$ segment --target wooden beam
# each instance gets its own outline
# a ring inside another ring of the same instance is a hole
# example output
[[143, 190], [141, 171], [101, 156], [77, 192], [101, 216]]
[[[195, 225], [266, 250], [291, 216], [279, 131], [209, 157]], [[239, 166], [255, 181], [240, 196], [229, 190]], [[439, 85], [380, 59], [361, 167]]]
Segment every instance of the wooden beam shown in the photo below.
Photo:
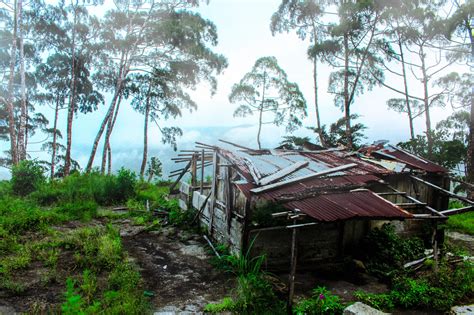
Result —
[[357, 164], [353, 163], [345, 165], [344, 165], [332, 168], [315, 173], [299, 177], [285, 181], [272, 184], [252, 189], [251, 188], [251, 192], [255, 193], [259, 193], [270, 190], [280, 187], [295, 183], [297, 183], [305, 180], [314, 178], [333, 173], [349, 169], [357, 166]]
[[191, 161], [189, 161], [189, 162], [183, 170], [179, 176], [176, 180], [172, 185], [169, 190], [171, 191], [169, 192], [173, 192], [173, 191], [175, 187], [181, 179], [185, 174], [191, 165]]
[[307, 166], [310, 163], [307, 161], [300, 161], [295, 163], [268, 176], [264, 177], [260, 179], [260, 184], [263, 185], [267, 185], [272, 183], [302, 168]]
[[218, 166], [218, 158], [217, 151], [214, 151], [213, 162], [213, 176], [212, 181], [211, 196], [209, 212], [210, 216], [209, 223], [209, 229], [208, 227], [209, 234], [212, 238], [213, 229], [214, 215], [215, 211], [214, 211], [217, 192], [217, 184], [218, 176], [217, 178]]
[[428, 205], [425, 203], [397, 203], [394, 205], [396, 205], [403, 208], [404, 207], [422, 207]]
[[426, 185], [436, 189], [451, 197], [461, 200], [471, 205], [474, 205], [474, 201], [471, 200], [462, 196], [456, 194], [442, 188], [436, 185], [422, 179], [415, 176], [409, 176], [413, 179]]
[[247, 147], [240, 145], [236, 144], [232, 142], [221, 139], [218, 139], [219, 141], [224, 143], [229, 144], [238, 148], [239, 148], [250, 151], [258, 151], [258, 150]]
[[390, 195], [388, 196], [393, 195], [405, 195], [408, 193], [404, 192], [400, 192], [396, 191], [398, 192], [388, 192], [376, 193], [377, 195], [381, 196]]
[[203, 193], [204, 175], [205, 162], [204, 157], [205, 159], [205, 153], [204, 149], [202, 149], [201, 154], [201, 176], [200, 191], [201, 195]]
[[470, 206], [466, 207], [454, 209], [450, 209], [441, 211], [439, 212], [443, 214], [444, 215], [448, 216], [452, 215], [459, 214], [472, 211], [474, 210], [474, 206]]

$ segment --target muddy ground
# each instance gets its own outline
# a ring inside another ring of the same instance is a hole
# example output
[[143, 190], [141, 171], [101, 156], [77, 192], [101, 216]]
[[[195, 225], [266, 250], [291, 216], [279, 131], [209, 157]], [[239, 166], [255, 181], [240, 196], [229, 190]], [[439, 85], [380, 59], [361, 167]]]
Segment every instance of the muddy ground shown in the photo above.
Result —
[[[172, 228], [165, 228], [159, 231], [145, 231], [142, 226], [135, 226], [128, 220], [120, 220], [113, 223], [120, 229], [124, 248], [128, 253], [129, 258], [138, 266], [144, 281], [144, 288], [148, 294], [154, 310], [199, 311], [208, 303], [217, 302], [230, 293], [233, 286], [232, 278], [227, 274], [212, 267], [209, 261], [211, 256], [201, 236]], [[0, 314], [11, 314], [25, 312], [47, 313], [58, 312], [64, 300], [65, 284], [67, 278], [81, 275], [83, 271], [75, 269], [73, 252], [63, 251], [60, 256], [57, 271], [53, 274], [48, 273], [48, 268], [44, 267], [41, 262], [33, 261], [27, 269], [17, 271], [12, 279], [24, 285], [22, 292], [15, 294], [9, 291], [0, 289]], [[86, 225], [78, 222], [70, 222], [53, 228], [59, 231], [64, 232]], [[104, 221], [94, 220], [87, 225], [105, 225]], [[99, 273], [98, 279], [104, 281]]]
[[139, 267], [147, 290], [153, 293], [151, 301], [156, 310], [191, 311], [200, 311], [207, 303], [219, 301], [228, 294], [233, 285], [233, 281], [230, 276], [212, 267], [209, 262], [211, 255], [205, 245], [201, 236], [184, 231], [179, 231], [173, 228], [167, 228], [157, 233], [141, 233], [131, 236], [123, 236], [123, 243], [130, 256]]

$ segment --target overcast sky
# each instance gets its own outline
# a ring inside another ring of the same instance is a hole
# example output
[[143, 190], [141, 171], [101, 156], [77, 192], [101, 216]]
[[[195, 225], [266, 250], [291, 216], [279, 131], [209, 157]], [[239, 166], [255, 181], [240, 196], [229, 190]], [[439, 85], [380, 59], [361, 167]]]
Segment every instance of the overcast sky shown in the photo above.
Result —
[[[240, 80], [244, 74], [250, 70], [257, 58], [264, 56], [275, 56], [283, 69], [287, 72], [289, 80], [297, 83], [307, 100], [309, 117], [304, 121], [304, 126], [315, 126], [312, 72], [312, 65], [305, 55], [310, 42], [303, 42], [294, 33], [272, 36], [269, 26], [271, 16], [277, 9], [282, 0], [211, 0], [209, 4], [201, 6], [198, 10], [202, 15], [215, 23], [218, 29], [219, 43], [215, 50], [228, 58], [229, 66], [222, 75], [218, 77], [218, 89], [215, 95], [210, 95], [208, 86], [204, 84], [191, 93], [198, 106], [198, 110], [191, 113], [186, 112], [178, 119], [162, 123], [164, 125], [177, 125], [183, 128], [185, 134], [179, 141], [179, 149], [190, 148], [194, 141], [215, 142], [220, 137], [252, 147], [256, 147], [256, 117], [234, 118], [233, 112], [237, 105], [229, 103], [228, 98], [232, 85]], [[367, 142], [382, 139], [387, 139], [394, 143], [407, 140], [409, 135], [408, 122], [405, 116], [389, 110], [385, 101], [391, 97], [400, 97], [384, 88], [376, 88], [356, 98], [351, 112], [362, 115], [359, 121], [366, 125]], [[124, 104], [121, 109], [111, 140], [114, 170], [123, 165], [137, 170], [140, 166], [143, 138], [143, 117]], [[76, 117], [73, 129], [73, 157], [80, 162], [82, 166], [86, 164], [93, 140], [106, 111], [110, 97], [108, 95], [105, 105], [94, 113]], [[328, 67], [320, 65], [320, 107], [322, 124], [330, 124], [342, 116], [341, 111], [334, 106], [332, 95], [327, 93], [327, 84], [330, 71]], [[160, 142], [161, 136], [155, 126], [150, 131], [150, 154], [159, 156], [163, 162], [170, 159], [172, 151]], [[284, 130], [268, 125], [263, 126], [262, 141], [263, 146], [271, 147], [277, 145], [285, 134]], [[434, 108], [432, 112], [433, 125], [451, 113], [450, 108]], [[416, 134], [422, 134], [424, 126], [424, 118], [418, 118], [415, 122]], [[414, 94], [420, 95], [422, 91], [419, 83], [414, 81], [410, 85]], [[66, 111], [60, 114], [60, 127], [65, 136]], [[313, 135], [303, 127], [294, 135]], [[44, 108], [38, 108], [46, 113], [52, 122], [52, 113]], [[39, 144], [30, 146], [31, 151], [39, 150]], [[45, 157], [39, 152], [30, 152], [32, 156]], [[6, 170], [0, 170], [0, 177], [8, 176]], [[169, 171], [170, 163], [165, 163], [165, 171]], [[3, 142], [2, 146], [5, 150], [9, 145]], [[389, 77], [390, 83], [397, 80]]]

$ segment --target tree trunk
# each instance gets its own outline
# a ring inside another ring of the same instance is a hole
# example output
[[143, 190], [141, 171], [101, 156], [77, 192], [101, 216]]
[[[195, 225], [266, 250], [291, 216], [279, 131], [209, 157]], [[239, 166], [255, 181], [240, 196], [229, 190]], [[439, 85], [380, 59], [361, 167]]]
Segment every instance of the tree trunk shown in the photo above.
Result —
[[264, 106], [265, 99], [266, 77], [266, 73], [264, 73], [263, 84], [262, 91], [262, 95], [261, 104], [259, 110], [259, 123], [257, 137], [257, 141], [259, 150], [261, 150], [261, 143], [260, 139], [262, 126], [263, 120], [262, 122]]
[[326, 144], [321, 126], [319, 108], [318, 94], [317, 67], [317, 59], [315, 56], [313, 59], [313, 72], [314, 92], [315, 107], [316, 119], [316, 127], [318, 131], [317, 132], [319, 136], [320, 144], [324, 147], [326, 147]]
[[423, 46], [421, 46], [420, 51], [421, 64], [422, 68], [423, 79], [424, 98], [423, 103], [424, 101], [424, 107], [426, 123], [427, 148], [428, 159], [432, 157], [433, 149], [433, 140], [431, 130], [431, 121], [429, 103], [428, 80], [426, 69], [425, 60], [426, 56], [424, 52]]
[[148, 89], [148, 91], [146, 101], [145, 110], [144, 131], [144, 141], [143, 156], [140, 171], [140, 178], [142, 178], [143, 179], [145, 171], [147, 161], [148, 145], [148, 123], [150, 108], [150, 98], [151, 82]]
[[94, 160], [98, 145], [107, 124], [110, 118], [114, 111], [116, 103], [119, 97], [119, 94], [121, 94], [122, 84], [121, 78], [119, 78], [115, 91], [115, 92], [108, 110], [102, 122], [93, 144], [92, 150], [86, 168], [86, 172], [90, 172], [92, 168], [92, 165]]
[[105, 171], [105, 167], [106, 161], [107, 156], [110, 155], [109, 161], [111, 161], [110, 139], [112, 131], [115, 125], [120, 107], [122, 98], [122, 94], [120, 94], [116, 103], [115, 108], [114, 114], [110, 117], [105, 136], [103, 153], [102, 158], [102, 164], [101, 169], [102, 175]]
[[59, 96], [57, 96], [56, 103], [54, 120], [53, 129], [52, 151], [51, 162], [51, 169], [50, 178], [53, 179], [54, 177], [55, 168], [55, 164], [57, 145], [57, 127], [59, 108]]
[[72, 34], [72, 39], [71, 52], [72, 56], [71, 69], [71, 84], [69, 102], [67, 120], [67, 140], [65, 157], [64, 172], [64, 176], [68, 176], [70, 172], [71, 158], [72, 136], [72, 127], [75, 109], [76, 83], [76, 79], [75, 75], [76, 71], [75, 45], [76, 35], [77, 13], [77, 1], [74, 10], [74, 16]]
[[111, 175], [112, 169], [112, 155], [110, 143], [109, 142], [107, 150], [108, 154], [107, 153], [108, 159], [108, 164], [107, 175]]
[[25, 71], [24, 48], [23, 23], [22, 19], [23, 4], [22, 0], [18, 0], [18, 19], [19, 41], [19, 45], [20, 77], [21, 92], [20, 115], [19, 120], [18, 143], [18, 157], [19, 161], [26, 160], [26, 134], [27, 112], [26, 108], [27, 104], [26, 99], [26, 88]]
[[[101, 164], [101, 173], [102, 175], [105, 174], [105, 170], [107, 162], [107, 160], [110, 144], [107, 140], [107, 137], [105, 137], [103, 148]], [[111, 116], [108, 121], [107, 124], [106, 135], [109, 133], [111, 128], [113, 117]]]
[[345, 53], [344, 60], [344, 104], [345, 126], [345, 131], [348, 149], [352, 149], [353, 147], [352, 135], [351, 131], [350, 110], [349, 87], [349, 50], [348, 35], [344, 33], [344, 55]]
[[14, 23], [12, 39], [12, 45], [10, 55], [10, 69], [8, 85], [8, 96], [6, 101], [6, 105], [8, 116], [9, 131], [10, 143], [10, 152], [12, 160], [12, 164], [14, 165], [18, 164], [18, 159], [17, 142], [15, 122], [14, 111], [14, 96], [13, 94], [15, 65], [16, 61], [17, 39], [17, 1], [15, 0], [14, 3]]
[[[470, 104], [470, 114], [469, 135], [467, 155], [467, 181], [470, 183], [474, 183], [474, 86], [471, 87]], [[471, 23], [471, 21], [465, 21], [469, 34], [471, 45], [471, 63], [474, 64], [474, 35]], [[474, 199], [474, 191], [472, 188], [468, 188], [468, 196], [470, 199]]]
[[402, 72], [404, 84], [405, 95], [405, 99], [407, 110], [409, 120], [410, 136], [411, 140], [415, 139], [413, 122], [413, 118], [409, 97], [408, 84], [407, 82], [406, 69], [403, 50], [403, 45], [401, 41], [401, 38], [399, 36], [398, 42], [400, 51], [400, 55], [402, 64]]

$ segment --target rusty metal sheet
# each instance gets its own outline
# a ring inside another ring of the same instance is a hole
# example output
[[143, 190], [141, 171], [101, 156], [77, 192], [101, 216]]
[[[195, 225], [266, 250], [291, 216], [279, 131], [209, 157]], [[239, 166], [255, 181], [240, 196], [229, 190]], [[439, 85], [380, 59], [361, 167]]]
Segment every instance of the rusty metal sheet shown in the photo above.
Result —
[[326, 221], [324, 222], [354, 219], [361, 219], [365, 218], [370, 219], [401, 219], [412, 218], [411, 214], [390, 202], [367, 190], [362, 191], [344, 192], [317, 196], [301, 200], [289, 202], [284, 205], [287, 209], [298, 209], [309, 216], [318, 221]]
[[448, 173], [449, 171], [445, 168], [430, 161], [404, 152], [393, 147], [392, 147], [379, 150], [385, 153], [395, 157], [397, 159], [404, 162], [409, 166], [411, 166], [423, 170], [427, 172], [438, 173]]

